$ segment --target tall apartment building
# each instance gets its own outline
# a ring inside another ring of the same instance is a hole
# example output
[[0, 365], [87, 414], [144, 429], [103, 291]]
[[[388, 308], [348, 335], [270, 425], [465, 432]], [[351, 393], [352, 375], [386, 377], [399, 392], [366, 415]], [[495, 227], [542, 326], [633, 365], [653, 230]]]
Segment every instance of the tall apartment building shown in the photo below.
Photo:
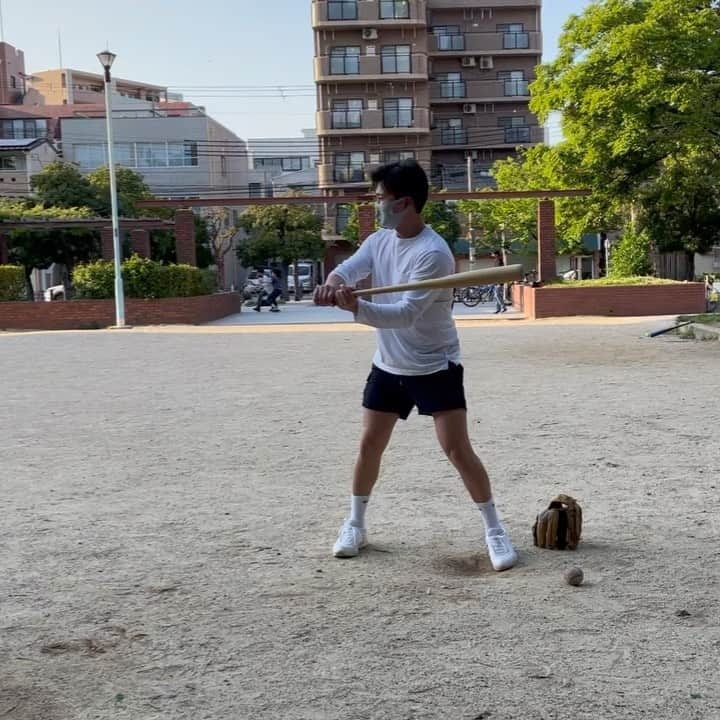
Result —
[[[543, 142], [545, 132], [529, 109], [529, 85], [542, 56], [541, 0], [312, 0], [312, 17], [315, 39], [315, 79], [317, 90], [317, 128], [320, 144], [319, 184], [322, 191], [333, 195], [352, 194], [367, 189], [367, 172], [372, 165], [413, 156], [426, 168], [436, 189], [466, 189], [469, 158], [472, 162], [474, 187], [487, 183], [487, 172], [495, 161], [516, 153], [517, 147]], [[348, 216], [341, 204], [330, 221], [330, 237], [339, 235]]]

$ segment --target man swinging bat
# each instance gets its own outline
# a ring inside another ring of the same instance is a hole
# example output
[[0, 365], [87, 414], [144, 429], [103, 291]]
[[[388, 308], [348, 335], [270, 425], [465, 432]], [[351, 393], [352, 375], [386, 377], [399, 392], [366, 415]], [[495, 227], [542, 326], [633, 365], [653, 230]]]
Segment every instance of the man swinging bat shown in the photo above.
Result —
[[374, 284], [383, 286], [438, 278], [454, 273], [455, 261], [446, 241], [422, 221], [421, 213], [428, 199], [429, 187], [426, 173], [416, 161], [409, 160], [382, 166], [372, 174], [381, 229], [366, 239], [355, 254], [329, 274], [325, 284], [315, 289], [314, 302], [319, 305], [335, 305], [354, 314], [356, 321], [377, 328], [377, 349], [363, 395], [363, 430], [353, 476], [350, 515], [343, 523], [333, 550], [335, 557], [354, 557], [368, 544], [364, 513], [378, 476], [382, 457], [398, 419], [406, 420], [415, 405], [420, 415], [432, 415], [439, 443], [460, 475], [483, 518], [490, 558], [495, 571], [507, 570], [517, 563], [517, 555], [496, 509], [487, 472], [472, 448], [468, 433], [459, 340], [452, 314], [452, 290], [422, 289], [377, 295], [372, 302], [356, 296], [351, 288], [362, 279], [372, 275]]

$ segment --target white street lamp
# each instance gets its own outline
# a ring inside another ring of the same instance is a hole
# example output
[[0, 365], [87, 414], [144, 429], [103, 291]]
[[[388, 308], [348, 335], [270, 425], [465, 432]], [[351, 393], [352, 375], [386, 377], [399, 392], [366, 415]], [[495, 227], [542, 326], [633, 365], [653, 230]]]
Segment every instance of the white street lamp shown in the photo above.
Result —
[[121, 263], [122, 259], [120, 241], [117, 192], [112, 123], [112, 102], [111, 75], [110, 71], [116, 55], [107, 49], [96, 56], [104, 68], [106, 117], [108, 153], [108, 161], [110, 184], [111, 206], [113, 239], [115, 286], [116, 327], [121, 328], [125, 327], [124, 291], [121, 270]]

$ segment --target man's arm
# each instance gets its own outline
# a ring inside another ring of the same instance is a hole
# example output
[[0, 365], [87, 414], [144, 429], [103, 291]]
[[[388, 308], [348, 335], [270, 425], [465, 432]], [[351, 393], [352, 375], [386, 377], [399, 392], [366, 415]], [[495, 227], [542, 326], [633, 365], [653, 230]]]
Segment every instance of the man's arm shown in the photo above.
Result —
[[[392, 304], [378, 304], [355, 297], [350, 290], [340, 290], [336, 296], [338, 306], [354, 313], [356, 321], [377, 328], [399, 329], [411, 327], [437, 299], [438, 290], [421, 290], [405, 292], [401, 300]], [[442, 252], [431, 252], [424, 256], [410, 277], [408, 282], [413, 282], [442, 277], [454, 271], [454, 261]]]
[[354, 254], [331, 272], [326, 279], [324, 285], [317, 287], [314, 294], [314, 302], [318, 305], [336, 305], [336, 290], [343, 286], [352, 286], [372, 273], [373, 261], [371, 246], [371, 238], [367, 238]]

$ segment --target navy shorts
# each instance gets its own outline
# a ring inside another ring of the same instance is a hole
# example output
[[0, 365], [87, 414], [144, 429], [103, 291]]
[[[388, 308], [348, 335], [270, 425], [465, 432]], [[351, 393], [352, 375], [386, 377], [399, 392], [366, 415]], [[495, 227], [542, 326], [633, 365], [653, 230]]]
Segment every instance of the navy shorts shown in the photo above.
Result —
[[373, 365], [372, 370], [367, 379], [363, 397], [363, 407], [374, 411], [398, 414], [402, 420], [406, 420], [413, 408], [417, 405], [419, 415], [432, 415], [439, 412], [461, 409], [467, 409], [463, 381], [464, 370], [462, 365], [450, 363], [447, 369], [429, 375], [413, 376], [395, 375], [387, 372]]

